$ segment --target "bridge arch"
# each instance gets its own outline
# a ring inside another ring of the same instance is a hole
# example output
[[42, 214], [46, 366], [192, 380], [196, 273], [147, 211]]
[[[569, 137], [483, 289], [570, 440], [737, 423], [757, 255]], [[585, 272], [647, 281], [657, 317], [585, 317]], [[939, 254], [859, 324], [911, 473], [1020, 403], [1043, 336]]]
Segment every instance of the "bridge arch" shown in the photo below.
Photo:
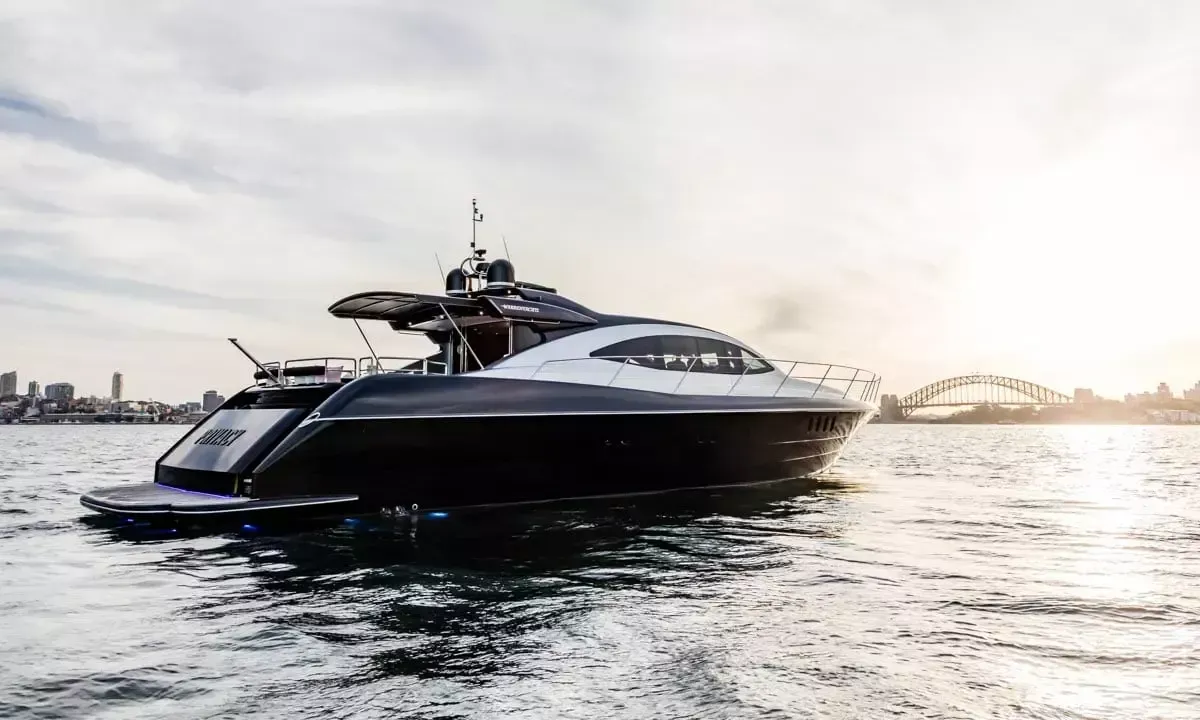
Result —
[[985, 374], [972, 374], [948, 378], [931, 383], [905, 396], [898, 401], [899, 408], [903, 417], [907, 417], [920, 408], [929, 407], [984, 404], [980, 402], [950, 402], [938, 401], [939, 397], [960, 388], [980, 385], [993, 387], [1006, 392], [1007, 396], [993, 404], [1008, 405], [1022, 404], [1031, 405], [1062, 405], [1074, 402], [1072, 397], [1044, 386], [1028, 381], [1004, 376]]

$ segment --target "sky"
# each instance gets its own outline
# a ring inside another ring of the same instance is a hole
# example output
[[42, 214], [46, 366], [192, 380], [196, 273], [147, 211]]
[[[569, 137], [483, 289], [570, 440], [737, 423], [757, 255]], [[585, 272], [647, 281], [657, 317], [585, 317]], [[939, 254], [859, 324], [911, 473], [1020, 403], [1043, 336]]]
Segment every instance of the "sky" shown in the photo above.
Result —
[[[125, 373], [125, 397], [184, 402], [211, 388], [229, 394], [252, 382], [253, 367], [224, 338], [236, 337], [261, 359], [367, 354], [353, 324], [327, 315], [337, 298], [364, 290], [440, 291], [436, 254], [447, 267], [467, 254], [472, 196], [484, 211], [479, 243], [496, 257], [506, 241], [519, 278], [545, 283], [600, 311], [676, 319], [731, 333], [767, 356], [868, 367], [884, 376], [883, 391], [902, 395], [937, 379], [978, 371], [1014, 376], [1068, 392], [1083, 386], [1114, 397], [1168, 381], [1177, 391], [1200, 380], [1200, 323], [1196, 323], [1200, 226], [1200, 2], [816, 0], [797, 2], [404, 2], [385, 0], [99, 3], [10, 0], [0, 8], [0, 370], [17, 369], [20, 383], [72, 381], [80, 394], [106, 395], [113, 370]], [[379, 354], [428, 355], [428, 341], [366, 325]]]

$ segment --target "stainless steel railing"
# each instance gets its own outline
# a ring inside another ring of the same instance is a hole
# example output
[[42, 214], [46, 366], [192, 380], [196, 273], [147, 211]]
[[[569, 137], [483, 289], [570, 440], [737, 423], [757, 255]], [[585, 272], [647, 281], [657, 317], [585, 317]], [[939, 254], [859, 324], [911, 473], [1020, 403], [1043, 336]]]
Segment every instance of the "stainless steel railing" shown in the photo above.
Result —
[[[604, 384], [613, 387], [630, 365], [645, 367], [662, 365], [651, 369], [679, 372], [680, 377], [670, 392], [678, 393], [688, 379], [698, 375], [729, 378], [729, 387], [721, 394], [733, 396], [740, 387], [749, 391], [743, 394], [776, 397], [783, 389], [806, 390], [788, 381], [800, 381], [811, 385], [810, 397], [815, 397], [820, 393], [830, 397], [852, 398], [867, 402], [876, 400], [881, 379], [876, 373], [860, 368], [836, 364], [762, 358], [731, 359], [727, 358], [684, 357], [673, 355], [644, 355], [640, 356], [592, 356], [573, 358], [552, 359], [526, 366], [505, 364], [495, 369], [502, 370], [525, 368], [532, 370], [526, 378], [535, 379], [548, 368], [564, 363], [597, 360], [617, 362], [612, 374]], [[746, 378], [762, 377], [764, 381], [745, 386]], [[741, 371], [736, 370], [738, 362], [743, 366]], [[681, 366], [672, 368], [669, 364]]]
[[[785, 389], [788, 395], [808, 393], [811, 398], [821, 394], [827, 397], [851, 398], [872, 403], [877, 400], [881, 377], [872, 371], [845, 365], [762, 358], [683, 357], [675, 355], [644, 355], [640, 356], [592, 356], [552, 359], [529, 365], [507, 364], [487, 368], [511, 377], [511, 370], [524, 379], [536, 379], [549, 369], [563, 364], [585, 361], [605, 361], [614, 363], [613, 373], [601, 384], [615, 386], [630, 366], [642, 367], [662, 372], [679, 372], [679, 379], [669, 392], [678, 393], [689, 378], [713, 378], [707, 384], [715, 394], [777, 397]], [[284, 362], [282, 368], [321, 364], [326, 374], [300, 378], [283, 376], [284, 385], [309, 384], [328, 381], [328, 370], [339, 367], [340, 360], [339, 381], [381, 373], [441, 374], [445, 368], [442, 363], [418, 357], [368, 356], [360, 358], [333, 357], [292, 359]], [[267, 369], [276, 372], [281, 368], [279, 362], [263, 363]], [[719, 376], [729, 379], [728, 387], [721, 391], [721, 384], [715, 381]], [[397, 362], [401, 367], [386, 368], [383, 361]], [[420, 363], [416, 368], [403, 367]], [[796, 383], [806, 383], [810, 388]]]
[[[317, 384], [331, 381], [330, 370], [335, 372], [337, 381], [352, 380], [361, 376], [383, 373], [400, 373], [419, 374], [440, 373], [443, 364], [421, 357], [381, 356], [375, 358], [370, 356], [359, 358], [329, 356], [289, 359], [281, 363], [276, 361], [263, 363], [264, 367], [275, 377], [271, 378], [257, 378], [256, 383], [260, 385], [274, 384], [274, 379], [278, 378], [285, 386]], [[307, 366], [320, 367], [324, 371], [299, 376], [282, 374], [289, 368], [298, 368]], [[405, 368], [418, 363], [418, 368]]]

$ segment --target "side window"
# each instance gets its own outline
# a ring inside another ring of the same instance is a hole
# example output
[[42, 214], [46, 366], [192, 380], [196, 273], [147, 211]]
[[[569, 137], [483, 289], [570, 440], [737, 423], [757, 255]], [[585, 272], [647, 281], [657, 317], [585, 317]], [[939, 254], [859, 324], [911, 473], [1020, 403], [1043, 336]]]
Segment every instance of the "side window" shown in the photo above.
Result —
[[658, 369], [665, 369], [663, 358], [662, 336], [649, 336], [619, 342], [592, 352], [589, 356], [619, 362], [628, 362], [636, 365]]
[[742, 369], [740, 362], [740, 349], [721, 341], [710, 339], [699, 339], [700, 348], [699, 359], [692, 371], [721, 374], [740, 374]]
[[591, 357], [606, 359], [616, 362], [626, 362], [654, 369], [739, 375], [771, 372], [774, 368], [764, 360], [740, 347], [720, 340], [680, 335], [650, 336], [623, 341], [592, 352]]
[[677, 371], [697, 370], [697, 360], [699, 353], [698, 338], [691, 336], [662, 336], [662, 353], [665, 357], [665, 369]]
[[742, 348], [734, 348], [745, 364], [745, 374], [759, 374], [772, 372], [775, 368], [765, 360], [749, 351]]
[[774, 370], [769, 364], [749, 351], [735, 345], [720, 340], [699, 338], [700, 349], [699, 362], [693, 371], [727, 374], [755, 374], [769, 372]]
[[512, 340], [513, 352], [514, 354], [536, 346], [543, 342], [543, 338], [535, 331], [527, 325], [519, 323], [514, 323], [511, 329], [513, 336]]

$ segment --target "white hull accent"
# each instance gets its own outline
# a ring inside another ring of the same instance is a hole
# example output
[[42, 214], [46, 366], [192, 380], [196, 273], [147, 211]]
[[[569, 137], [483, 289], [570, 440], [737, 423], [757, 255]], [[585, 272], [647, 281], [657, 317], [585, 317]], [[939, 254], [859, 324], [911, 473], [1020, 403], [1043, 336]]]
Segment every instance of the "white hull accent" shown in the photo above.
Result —
[[649, 368], [640, 365], [590, 357], [589, 353], [621, 341], [652, 335], [683, 335], [719, 340], [757, 353], [734, 338], [718, 332], [678, 325], [639, 323], [587, 330], [527, 350], [469, 375], [572, 383], [674, 394], [721, 396], [827, 397], [841, 399], [847, 395], [845, 386], [837, 387], [822, 384], [833, 365], [784, 361], [768, 361], [774, 368], [771, 372], [739, 374], [714, 373], [697, 370], [669, 370]]

